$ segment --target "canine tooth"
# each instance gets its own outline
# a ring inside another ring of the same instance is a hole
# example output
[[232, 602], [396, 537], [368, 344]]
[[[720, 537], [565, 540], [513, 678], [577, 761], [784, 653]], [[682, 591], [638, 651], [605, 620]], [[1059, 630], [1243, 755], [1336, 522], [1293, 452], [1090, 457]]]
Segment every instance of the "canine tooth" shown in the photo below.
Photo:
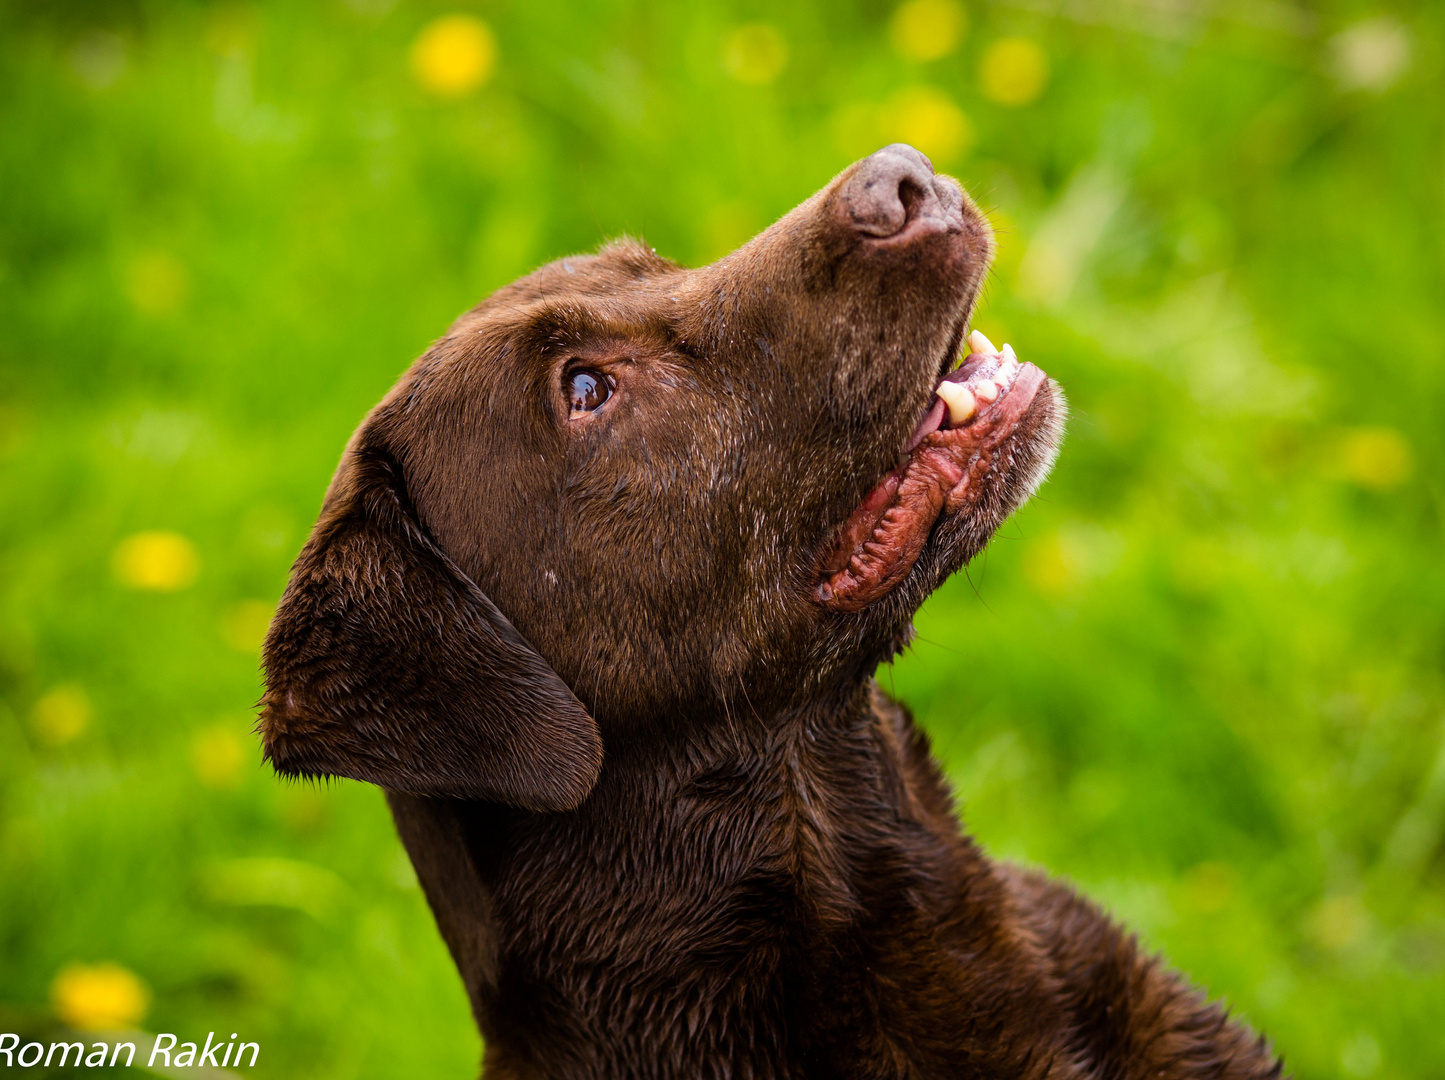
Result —
[[942, 382], [935, 391], [948, 407], [950, 422], [955, 425], [962, 424], [974, 415], [977, 407], [974, 395], [968, 388], [957, 382]]
[[1019, 363], [1018, 359], [1015, 352], [1010, 344], [1005, 343], [1002, 348], [1002, 353], [1006, 360], [1015, 364]]
[[990, 340], [978, 330], [974, 330], [968, 336], [968, 343], [971, 353], [977, 353], [996, 354], [998, 351]]
[[990, 380], [984, 380], [974, 385], [973, 393], [976, 398], [986, 403], [992, 403], [999, 396], [999, 387]]

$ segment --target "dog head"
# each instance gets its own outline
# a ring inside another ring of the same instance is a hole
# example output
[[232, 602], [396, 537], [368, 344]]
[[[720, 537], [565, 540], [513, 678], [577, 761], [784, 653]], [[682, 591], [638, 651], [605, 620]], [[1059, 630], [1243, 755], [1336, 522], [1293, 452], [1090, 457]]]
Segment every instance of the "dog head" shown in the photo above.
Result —
[[960, 188], [912, 148], [893, 145], [858, 163], [744, 247], [710, 266], [687, 271], [630, 241], [550, 264], [499, 291], [463, 317], [411, 368], [354, 434], [264, 645], [267, 685], [261, 725], [269, 758], [281, 773], [356, 777], [402, 791], [484, 798], [536, 809], [570, 808], [587, 795], [600, 767], [602, 741], [663, 717], [719, 715], [733, 702], [782, 704], [855, 685], [906, 641], [912, 613], [946, 576], [963, 565], [1044, 477], [1059, 439], [1063, 398], [1037, 368], [985, 350], [950, 373], [993, 251], [989, 226]]

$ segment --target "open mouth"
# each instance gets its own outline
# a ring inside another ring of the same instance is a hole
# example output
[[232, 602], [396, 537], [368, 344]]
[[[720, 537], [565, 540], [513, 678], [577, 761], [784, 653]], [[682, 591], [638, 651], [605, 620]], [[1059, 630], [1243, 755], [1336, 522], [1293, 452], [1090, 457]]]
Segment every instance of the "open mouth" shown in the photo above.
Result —
[[890, 591], [910, 573], [941, 514], [962, 512], [979, 500], [992, 477], [1005, 475], [1011, 465], [1010, 440], [1047, 378], [1035, 365], [1019, 362], [1008, 344], [999, 350], [976, 330], [967, 338], [970, 352], [960, 366], [940, 379], [930, 405], [901, 453], [899, 465], [886, 475], [846, 520], [819, 560], [815, 597], [822, 605], [841, 612], [857, 612]]

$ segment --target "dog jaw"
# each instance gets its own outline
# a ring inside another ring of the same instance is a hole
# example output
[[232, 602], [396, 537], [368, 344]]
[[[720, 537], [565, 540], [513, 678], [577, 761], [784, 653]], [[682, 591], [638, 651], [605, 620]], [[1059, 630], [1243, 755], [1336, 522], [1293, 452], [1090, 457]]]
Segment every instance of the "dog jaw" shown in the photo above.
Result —
[[[842, 525], [819, 559], [820, 580], [813, 591], [818, 603], [842, 613], [860, 612], [898, 586], [911, 572], [939, 522], [950, 515], [982, 516], [971, 532], [976, 535], [980, 524], [991, 534], [1007, 515], [1038, 490], [1052, 465], [1062, 436], [1063, 398], [1056, 385], [1032, 364], [1019, 364], [1010, 345], [996, 351], [986, 337], [976, 331], [968, 339], [974, 352], [935, 388], [936, 399], [904, 448], [903, 461], [883, 478]], [[1010, 486], [1015, 497], [1003, 500], [1003, 511], [984, 497], [988, 488]], [[1014, 437], [1028, 431], [1038, 445], [1015, 447]], [[1010, 480], [1008, 473], [1018, 468], [1019, 476]]]

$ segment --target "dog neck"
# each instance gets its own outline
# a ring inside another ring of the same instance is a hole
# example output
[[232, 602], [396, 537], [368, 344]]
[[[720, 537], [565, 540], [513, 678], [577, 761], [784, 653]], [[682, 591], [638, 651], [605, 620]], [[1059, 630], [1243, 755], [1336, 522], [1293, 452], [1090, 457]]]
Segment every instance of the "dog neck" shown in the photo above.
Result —
[[[987, 861], [960, 832], [943, 782], [908, 717], [869, 681], [839, 708], [691, 726], [678, 716], [670, 738], [631, 741], [612, 753], [593, 795], [575, 812], [542, 815], [489, 804], [388, 794], [397, 826], [468, 990], [487, 1047], [487, 1076], [713, 1075], [720, 1062], [732, 1062], [731, 1075], [782, 1076], [812, 1072], [787, 1062], [894, 1060], [899, 1017], [879, 1015], [873, 984], [879, 978], [913, 985], [919, 1023], [927, 1023], [928, 1001], [957, 990], [937, 962], [936, 928], [959, 918], [964, 896], [979, 911], [1007, 909], [1002, 884]], [[985, 926], [974, 928], [975, 968], [988, 969], [987, 949], [998, 947], [1000, 964], [1018, 968], [1017, 948]]]

